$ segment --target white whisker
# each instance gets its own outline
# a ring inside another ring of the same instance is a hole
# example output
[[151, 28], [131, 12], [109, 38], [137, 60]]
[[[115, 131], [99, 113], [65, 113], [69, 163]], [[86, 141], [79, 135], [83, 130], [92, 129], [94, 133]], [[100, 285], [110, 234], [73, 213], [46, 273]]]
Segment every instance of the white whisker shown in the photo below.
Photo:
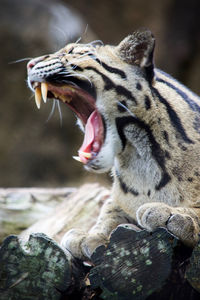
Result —
[[[62, 39], [63, 41], [67, 41], [69, 37], [69, 33], [68, 35], [67, 32], [62, 29], [61, 27], [54, 25], [53, 28], [53, 33], [55, 34], [56, 29], [60, 34], [61, 34], [63, 38]], [[57, 36], [57, 43], [59, 43], [59, 39]]]
[[29, 100], [32, 100], [35, 96], [35, 94], [32, 94], [29, 98]]
[[72, 73], [70, 72], [65, 71], [61, 71], [60, 73], [59, 71], [59, 76], [60, 74], [65, 75], [72, 75]]
[[90, 55], [90, 58], [94, 60], [97, 60], [97, 56], [95, 54], [91, 54], [93, 55]]
[[64, 83], [72, 85], [78, 88], [78, 85], [71, 81], [66, 80], [62, 80], [63, 83], [64, 81]]
[[80, 55], [79, 58], [82, 58], [89, 55], [94, 55], [94, 52], [92, 51], [88, 51], [88, 52]]
[[90, 79], [86, 76], [82, 74], [78, 74], [74, 73], [75, 74], [72, 73], [71, 75], [67, 75], [65, 76], [66, 78], [69, 77], [73, 77], [80, 78], [81, 77], [87, 80], [87, 82], [88, 80], [91, 86], [93, 85]]
[[55, 98], [53, 101], [52, 108], [48, 117], [46, 121], [46, 123], [50, 120], [53, 115], [55, 108], [56, 102]]
[[63, 121], [62, 117], [62, 113], [60, 105], [59, 100], [55, 99], [53, 99], [52, 107], [49, 115], [46, 121], [46, 123], [49, 122], [49, 121], [52, 117], [55, 111], [56, 106], [58, 109], [59, 117], [60, 121], [60, 125], [62, 128], [62, 122], [63, 124], [62, 119]]
[[33, 58], [31, 57], [26, 57], [28, 58], [23, 58], [13, 61], [12, 61], [7, 64], [12, 64], [19, 63], [25, 61], [30, 60]]
[[127, 106], [126, 106], [119, 101], [118, 100], [118, 104], [122, 107], [128, 112], [129, 112], [130, 115], [134, 117], [136, 116], [129, 110]]
[[79, 78], [80, 77], [81, 77], [87, 80], [87, 82], [88, 80], [92, 88], [93, 85], [90, 79], [86, 76], [82, 74], [75, 74], [71, 76]]
[[92, 45], [93, 46], [95, 44], [102, 44], [100, 45], [104, 46], [104, 42], [103, 44], [102, 40], [95, 40], [85, 45]]
[[78, 65], [75, 65], [71, 67], [72, 69], [73, 70], [78, 67], [76, 66]]
[[77, 44], [81, 41], [82, 37], [80, 37], [76, 40], [75, 44]]
[[86, 35], [88, 30], [88, 24], [86, 24], [86, 27], [84, 32], [83, 35]]
[[56, 100], [56, 104], [58, 109], [60, 120], [60, 125], [62, 128], [62, 113], [60, 105], [59, 100]]

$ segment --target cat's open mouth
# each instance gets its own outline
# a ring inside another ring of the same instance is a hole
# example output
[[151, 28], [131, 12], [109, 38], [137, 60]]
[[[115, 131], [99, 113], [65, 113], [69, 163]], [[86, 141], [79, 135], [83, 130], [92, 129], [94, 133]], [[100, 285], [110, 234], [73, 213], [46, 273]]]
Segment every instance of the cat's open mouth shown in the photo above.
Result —
[[44, 82], [33, 82], [32, 86], [35, 92], [35, 98], [37, 106], [39, 109], [42, 98], [45, 103], [48, 98], [54, 98], [66, 103], [77, 116], [81, 121], [85, 129], [84, 141], [78, 152], [78, 156], [73, 157], [80, 161], [85, 164], [86, 164], [90, 161], [96, 157], [100, 150], [104, 140], [104, 127], [102, 118], [96, 107], [95, 100], [94, 96], [89, 93], [85, 90], [81, 88], [70, 85], [65, 85], [55, 84]]

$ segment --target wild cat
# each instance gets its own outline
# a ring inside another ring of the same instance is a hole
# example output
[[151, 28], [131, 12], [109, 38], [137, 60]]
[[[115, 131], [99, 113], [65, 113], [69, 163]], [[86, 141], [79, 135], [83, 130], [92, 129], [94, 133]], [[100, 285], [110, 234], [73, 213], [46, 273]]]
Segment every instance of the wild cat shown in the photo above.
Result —
[[105, 202], [96, 224], [89, 233], [75, 229], [71, 230], [65, 235], [62, 244], [77, 257], [83, 259], [90, 257], [96, 247], [101, 244], [106, 244], [110, 233], [117, 225], [128, 222], [133, 223], [137, 222], [140, 226], [150, 231], [158, 227], [163, 227], [183, 241], [186, 245], [193, 246], [199, 239], [200, 195], [200, 98], [183, 85], [169, 75], [159, 70], [154, 67], [153, 58], [155, 39], [149, 30], [135, 32], [124, 39], [116, 46], [104, 45], [96, 43], [86, 44], [73, 43], [67, 45], [58, 52], [33, 59], [27, 65], [29, 86], [35, 93], [36, 105], [40, 107], [41, 99], [54, 98], [66, 103], [78, 117], [84, 134], [84, 140], [76, 159], [83, 163], [87, 170], [95, 172], [106, 172], [111, 170], [114, 178], [111, 198]]

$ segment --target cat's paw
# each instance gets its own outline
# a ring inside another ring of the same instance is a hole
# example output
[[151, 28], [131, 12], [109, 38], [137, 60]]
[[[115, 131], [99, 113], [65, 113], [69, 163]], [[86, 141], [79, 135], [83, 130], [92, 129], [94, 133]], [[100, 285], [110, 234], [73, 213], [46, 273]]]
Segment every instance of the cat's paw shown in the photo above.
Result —
[[158, 203], [148, 203], [141, 206], [140, 206], [136, 213], [137, 221], [140, 226], [150, 231], [152, 231], [159, 227], [166, 227], [166, 225], [172, 213], [170, 207], [164, 204]]
[[199, 226], [197, 220], [189, 215], [185, 214], [181, 214], [177, 213], [178, 214], [173, 214], [169, 219], [167, 223], [167, 228], [170, 232], [176, 236], [187, 245], [192, 247], [195, 246], [199, 239]]
[[78, 229], [72, 229], [66, 233], [63, 237], [61, 242], [61, 246], [68, 250], [73, 256], [82, 260], [89, 260], [92, 254], [98, 246], [103, 245], [107, 245], [108, 240], [107, 239], [104, 235], [100, 233], [92, 234], [87, 233]]
[[199, 222], [197, 216], [193, 213], [190, 214], [186, 212], [186, 209], [180, 208], [171, 207], [163, 203], [148, 203], [143, 205], [138, 209], [136, 214], [137, 218], [138, 224], [149, 231], [152, 231], [159, 227], [164, 227], [172, 234], [181, 240], [185, 244], [189, 246], [194, 246], [198, 242], [199, 238]]

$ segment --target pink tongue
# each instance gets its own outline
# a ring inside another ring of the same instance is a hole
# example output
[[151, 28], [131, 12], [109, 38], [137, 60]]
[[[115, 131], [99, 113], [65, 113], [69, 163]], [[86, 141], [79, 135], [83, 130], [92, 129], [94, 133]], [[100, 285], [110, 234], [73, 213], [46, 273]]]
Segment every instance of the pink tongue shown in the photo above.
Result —
[[98, 114], [96, 110], [90, 115], [90, 116], [87, 121], [85, 128], [85, 134], [83, 143], [80, 149], [79, 150], [79, 156], [81, 160], [83, 163], [87, 163], [88, 159], [80, 152], [83, 152], [91, 154], [92, 149], [92, 145], [94, 142], [96, 132], [97, 134], [98, 128]]

